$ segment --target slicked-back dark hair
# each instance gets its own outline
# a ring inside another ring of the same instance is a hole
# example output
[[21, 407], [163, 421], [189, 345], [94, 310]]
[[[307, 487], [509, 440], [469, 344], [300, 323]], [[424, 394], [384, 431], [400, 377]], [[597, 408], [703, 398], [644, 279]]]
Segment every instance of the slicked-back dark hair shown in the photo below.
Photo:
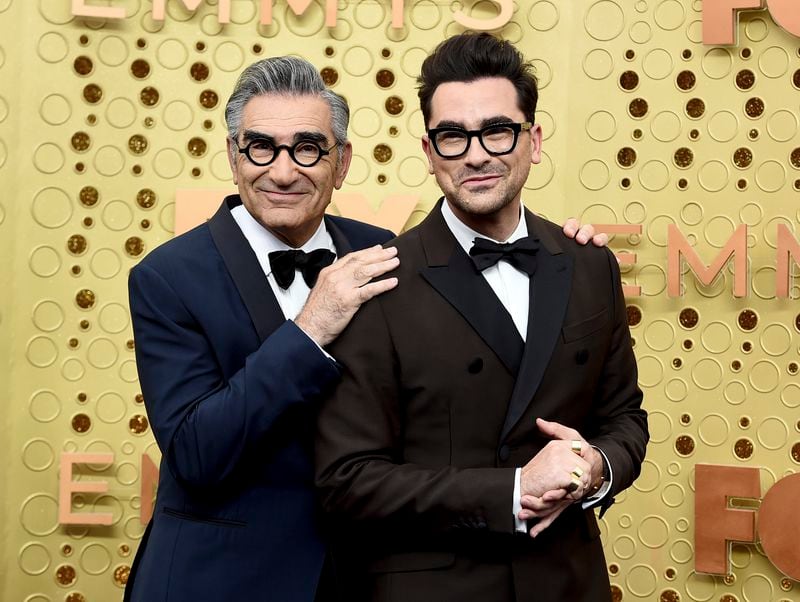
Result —
[[417, 79], [419, 99], [426, 129], [429, 123], [432, 98], [438, 86], [450, 82], [470, 82], [487, 77], [500, 77], [508, 79], [514, 86], [517, 91], [518, 106], [528, 121], [533, 123], [538, 97], [537, 80], [532, 66], [512, 44], [487, 33], [466, 32], [444, 40], [436, 48], [423, 62], [420, 75]]

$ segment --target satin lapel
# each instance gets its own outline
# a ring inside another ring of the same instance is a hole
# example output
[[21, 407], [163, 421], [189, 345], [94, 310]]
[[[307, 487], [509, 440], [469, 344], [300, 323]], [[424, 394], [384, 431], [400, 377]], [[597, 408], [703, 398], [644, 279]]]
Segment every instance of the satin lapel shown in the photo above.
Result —
[[285, 318], [274, 294], [253, 250], [231, 214], [231, 209], [241, 203], [238, 196], [233, 195], [226, 198], [220, 208], [208, 222], [211, 235], [218, 249], [250, 316], [259, 338], [262, 342], [279, 326], [284, 322]]
[[420, 235], [429, 265], [421, 270], [421, 274], [435, 290], [457, 310], [499, 358], [513, 377], [517, 375], [522, 357], [523, 343], [510, 316], [494, 293], [490, 286], [474, 266], [469, 257], [458, 244], [447, 227], [438, 205], [420, 226]]
[[572, 282], [573, 264], [572, 257], [562, 252], [559, 245], [544, 228], [538, 218], [526, 212], [529, 232], [540, 237], [543, 246], [537, 256], [538, 263], [537, 270], [529, 284], [530, 298], [528, 327], [525, 347], [517, 380], [513, 391], [501, 436], [501, 440], [505, 438], [520, 419], [536, 393], [549, 362], [555, 344], [559, 336], [569, 300]]
[[335, 222], [330, 216], [325, 215], [324, 219], [326, 227], [333, 241], [335, 247], [338, 259], [349, 253], [353, 250], [351, 245], [341, 230]]

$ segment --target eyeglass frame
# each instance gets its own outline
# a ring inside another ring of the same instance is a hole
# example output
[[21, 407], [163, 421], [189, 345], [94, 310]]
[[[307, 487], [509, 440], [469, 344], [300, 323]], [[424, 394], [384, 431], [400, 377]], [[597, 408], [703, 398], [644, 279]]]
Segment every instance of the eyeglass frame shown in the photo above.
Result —
[[[259, 167], [265, 167], [270, 165], [276, 161], [281, 151], [285, 150], [296, 165], [307, 168], [314, 167], [337, 146], [336, 142], [326, 149], [316, 141], [312, 140], [299, 140], [292, 145], [283, 144], [277, 145], [264, 136], [259, 138], [252, 138], [245, 147], [240, 147], [234, 139], [233, 141], [239, 153], [244, 154], [251, 163]], [[299, 146], [304, 144], [310, 144], [316, 146], [319, 151], [319, 156], [315, 161], [309, 164], [304, 164], [298, 161], [295, 155], [295, 149]], [[250, 153], [250, 148], [255, 143], [266, 143], [273, 147], [274, 153], [272, 159], [265, 163], [255, 161]]]
[[[531, 121], [518, 122], [493, 123], [476, 130], [466, 130], [462, 128], [452, 126], [448, 126], [428, 129], [426, 133], [437, 155], [445, 159], [455, 159], [463, 156], [468, 153], [471, 145], [472, 138], [477, 137], [484, 151], [491, 156], [501, 156], [509, 154], [513, 152], [517, 146], [519, 135], [522, 131], [531, 131], [534, 125]], [[514, 139], [510, 147], [507, 151], [498, 152], [489, 150], [483, 140], [483, 133], [488, 130], [499, 127], [506, 127], [512, 130], [514, 134]], [[462, 133], [467, 136], [466, 146], [463, 152], [456, 155], [444, 155], [440, 150], [436, 141], [436, 136], [441, 133], [451, 131]]]

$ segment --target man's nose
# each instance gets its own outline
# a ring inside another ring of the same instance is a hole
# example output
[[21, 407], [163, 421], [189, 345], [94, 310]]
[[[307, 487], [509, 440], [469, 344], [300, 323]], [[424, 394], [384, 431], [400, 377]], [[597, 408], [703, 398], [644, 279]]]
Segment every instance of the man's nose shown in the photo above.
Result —
[[278, 153], [273, 163], [269, 167], [269, 177], [276, 185], [289, 185], [296, 179], [298, 166], [290, 156], [288, 150], [283, 147]]
[[481, 144], [479, 139], [475, 136], [470, 142], [468, 150], [464, 157], [466, 164], [477, 167], [485, 164], [491, 160], [491, 155], [488, 154]]

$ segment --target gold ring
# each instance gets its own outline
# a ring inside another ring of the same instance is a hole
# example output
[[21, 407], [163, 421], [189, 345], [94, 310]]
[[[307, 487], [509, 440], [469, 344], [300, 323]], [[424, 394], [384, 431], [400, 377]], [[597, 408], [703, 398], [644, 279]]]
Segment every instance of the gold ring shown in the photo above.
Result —
[[571, 451], [579, 455], [581, 455], [582, 449], [582, 442], [579, 440], [572, 440], [571, 443]]
[[581, 484], [580, 480], [575, 477], [575, 476], [571, 474], [571, 481], [567, 487], [566, 488], [567, 492], [572, 493], [576, 491], [581, 485]]
[[584, 474], [584, 472], [580, 467], [576, 466], [571, 473], [573, 475], [578, 479]]

